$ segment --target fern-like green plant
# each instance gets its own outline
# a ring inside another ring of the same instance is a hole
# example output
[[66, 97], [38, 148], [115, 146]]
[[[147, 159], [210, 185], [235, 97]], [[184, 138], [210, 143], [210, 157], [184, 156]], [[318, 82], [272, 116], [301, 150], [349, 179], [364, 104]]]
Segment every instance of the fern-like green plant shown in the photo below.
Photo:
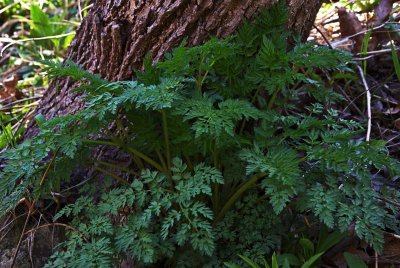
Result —
[[[399, 163], [388, 156], [384, 142], [374, 141], [368, 143], [355, 139], [361, 129], [359, 123], [343, 120], [328, 104], [340, 100], [340, 95], [326, 88], [324, 80], [314, 74], [315, 70], [346, 72], [351, 59], [347, 53], [328, 49], [311, 43], [298, 45], [288, 51], [285, 25], [287, 13], [282, 2], [271, 10], [263, 12], [255, 22], [244, 24], [235, 35], [223, 40], [213, 38], [203, 45], [195, 47], [180, 46], [167, 55], [164, 60], [153, 65], [147, 56], [144, 71], [136, 73], [136, 81], [109, 82], [82, 70], [76, 63], [68, 62], [61, 65], [49, 62], [47, 70], [50, 76], [71, 78], [83, 82], [79, 90], [85, 90], [86, 108], [77, 113], [45, 121], [38, 117], [41, 133], [4, 154], [7, 164], [0, 174], [0, 210], [3, 214], [16, 206], [23, 196], [34, 199], [49, 197], [67, 183], [76, 168], [91, 168], [105, 177], [102, 187], [90, 183], [81, 189], [82, 196], [59, 212], [54, 220], [68, 222], [73, 228], [67, 231], [68, 238], [50, 260], [47, 267], [112, 267], [129, 257], [134, 257], [139, 265], [155, 264], [174, 267], [222, 267], [225, 261], [238, 261], [238, 253], [260, 260], [275, 249], [282, 242], [282, 236], [297, 224], [287, 220], [294, 215], [311, 215], [329, 228], [345, 231], [353, 225], [358, 236], [380, 251], [383, 245], [383, 229], [399, 230], [394, 218], [399, 209], [383, 200], [398, 200], [398, 193], [385, 182], [373, 187], [376, 182], [373, 175], [382, 170], [394, 178], [400, 171]], [[91, 150], [99, 145], [116, 148], [131, 157], [132, 163], [129, 167], [91, 158]], [[316, 100], [305, 109], [296, 108], [295, 104], [303, 94], [308, 94]], [[107, 128], [114, 121], [114, 129]]]

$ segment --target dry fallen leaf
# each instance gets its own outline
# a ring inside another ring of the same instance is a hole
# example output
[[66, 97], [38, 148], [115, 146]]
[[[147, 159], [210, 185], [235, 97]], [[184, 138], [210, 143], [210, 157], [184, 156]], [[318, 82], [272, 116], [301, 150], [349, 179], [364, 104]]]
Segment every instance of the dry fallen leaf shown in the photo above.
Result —
[[372, 21], [372, 25], [373, 27], [378, 26], [387, 21], [392, 11], [393, 6], [394, 2], [397, 2], [394, 0], [381, 0], [374, 10], [374, 15]]
[[395, 128], [400, 129], [400, 118], [399, 118], [395, 120], [394, 123]]
[[391, 115], [392, 114], [396, 114], [400, 112], [400, 106], [396, 106], [398, 107], [394, 107], [390, 108], [383, 112], [383, 114]]
[[16, 87], [18, 83], [19, 77], [18, 75], [12, 75], [3, 80], [2, 84], [4, 88], [0, 90], [0, 100], [4, 100], [2, 104], [6, 104], [19, 99], [23, 98], [24, 96]]
[[400, 258], [400, 239], [391, 235], [387, 234], [385, 234], [385, 244], [382, 256], [386, 258], [399, 260]]
[[[341, 36], [345, 37], [353, 35], [365, 30], [355, 13], [349, 12], [344, 8], [339, 8], [338, 11], [339, 20]], [[398, 0], [381, 0], [378, 5], [374, 9], [374, 14], [372, 18], [368, 23], [370, 29], [371, 28], [376, 27], [386, 22], [391, 14], [393, 9], [393, 4]], [[371, 35], [371, 38], [368, 43], [368, 51], [372, 51], [374, 50], [383, 43], [389, 41], [389, 36], [391, 40], [400, 41], [399, 35], [395, 34], [390, 34], [390, 31], [387, 31], [382, 28], [378, 28], [380, 29], [376, 31]], [[364, 37], [364, 34], [360, 34], [351, 39], [354, 40], [354, 45], [351, 52], [356, 53], [361, 52], [361, 49]]]
[[[396, 0], [381, 0], [379, 4], [375, 7], [374, 11], [374, 15], [372, 19], [369, 23], [372, 27], [376, 27], [386, 22], [391, 14], [392, 13], [393, 5]], [[384, 28], [380, 28], [380, 29], [374, 32], [370, 41], [368, 45], [368, 51], [372, 51], [376, 49], [379, 45], [386, 42], [390, 40], [399, 41], [399, 38], [397, 34], [391, 34], [391, 31], [385, 31]]]
[[366, 262], [370, 261], [370, 257], [363, 251], [359, 249], [358, 249], [352, 245], [348, 247], [344, 249], [343, 248], [343, 252], [338, 253], [333, 259], [335, 266], [341, 268], [347, 268], [348, 266], [348, 265], [344, 257], [343, 253], [346, 252], [350, 253], [359, 257]]
[[[355, 14], [351, 12], [349, 12], [344, 8], [339, 8], [338, 11], [339, 21], [341, 36], [344, 37], [351, 36], [360, 32], [363, 30], [362, 24], [361, 23]], [[362, 45], [364, 34], [356, 35], [353, 39], [355, 42], [353, 47], [352, 52], [360, 52]]]

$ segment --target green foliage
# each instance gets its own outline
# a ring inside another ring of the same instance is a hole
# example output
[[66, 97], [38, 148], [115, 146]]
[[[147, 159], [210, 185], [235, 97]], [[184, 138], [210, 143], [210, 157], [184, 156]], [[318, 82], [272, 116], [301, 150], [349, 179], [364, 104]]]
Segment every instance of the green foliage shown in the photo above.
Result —
[[[310, 257], [304, 264], [300, 265], [300, 263], [296, 256], [289, 254], [278, 255], [277, 257], [274, 252], [271, 259], [271, 265], [269, 265], [267, 261], [263, 258], [263, 266], [259, 266], [256, 262], [247, 257], [240, 255], [240, 258], [244, 261], [245, 265], [244, 267], [257, 268], [262, 268], [260, 267], [269, 268], [281, 268], [279, 267], [286, 268], [295, 267], [308, 268], [312, 267], [323, 254], [325, 252], [322, 252]], [[225, 266], [229, 268], [242, 268], [243, 266], [235, 264], [229, 263], [225, 263]]]
[[364, 268], [368, 267], [365, 263], [359, 256], [346, 252], [343, 254], [347, 263], [349, 267], [350, 268]]
[[[18, 40], [13, 39], [5, 40], [5, 42], [15, 43], [20, 45], [16, 50], [18, 57], [27, 60], [37, 60], [52, 56], [51, 59], [62, 55], [63, 51], [70, 43], [74, 36], [74, 30], [79, 24], [69, 17], [75, 11], [67, 9], [67, 5], [64, 2], [56, 0], [50, 0], [37, 2], [29, 0], [16, 1], [0, 0], [0, 7], [4, 8], [8, 17], [15, 17], [21, 20], [21, 25], [17, 24], [11, 23], [11, 29], [19, 30]], [[27, 25], [22, 23], [27, 21]], [[72, 8], [74, 1], [72, 1]], [[8, 34], [7, 29], [5, 33]], [[26, 31], [28, 34], [24, 34]]]
[[[361, 13], [372, 12], [376, 6], [380, 3], [381, 0], [356, 0], [352, 1], [346, 0], [340, 0], [340, 6], [343, 6], [355, 12]], [[332, 6], [333, 2], [329, 2], [331, 3], [325, 3], [323, 4], [323, 8], [333, 7]]]
[[[225, 261], [236, 262], [239, 254], [251, 256], [255, 261], [261, 260], [281, 244], [283, 235], [298, 226], [287, 218], [308, 215], [329, 227], [345, 231], [353, 225], [358, 236], [374, 246], [377, 251], [382, 249], [384, 228], [398, 229], [393, 220], [399, 209], [380, 201], [386, 198], [398, 201], [395, 191], [382, 182], [378, 189], [370, 187], [376, 182], [373, 175], [384, 169], [393, 178], [400, 173], [400, 164], [388, 156], [383, 142], [375, 141], [368, 143], [355, 139], [361, 129], [357, 122], [343, 120], [328, 104], [339, 99], [331, 94], [323, 95], [330, 100], [323, 105], [315, 101], [305, 110], [293, 106], [304, 93], [319, 99], [326, 83], [312, 73], [318, 69], [336, 72], [348, 71], [349, 54], [320, 47], [313, 44], [298, 44], [290, 51], [286, 44], [289, 36], [284, 27], [287, 15], [282, 2], [269, 12], [263, 12], [255, 22], [244, 24], [235, 35], [223, 40], [213, 38], [203, 45], [190, 48], [183, 45], [171, 52], [164, 61], [151, 65], [151, 58], [147, 56], [145, 72], [137, 72], [137, 80], [110, 83], [70, 62], [63, 64], [50, 63], [48, 69], [50, 76], [70, 77], [83, 83], [79, 90], [85, 90], [86, 108], [77, 113], [45, 121], [39, 116], [41, 132], [34, 138], [5, 153], [7, 164], [0, 174], [0, 211], [4, 213], [15, 206], [24, 194], [33, 199], [49, 197], [68, 181], [76, 167], [91, 168], [102, 174], [106, 181], [85, 185], [80, 198], [60, 211], [54, 219], [69, 222], [74, 231], [68, 231], [68, 237], [46, 267], [113, 267], [127, 257], [134, 257], [139, 265], [153, 264], [184, 267], [222, 267]], [[132, 165], [127, 168], [90, 158], [90, 150], [99, 145], [114, 147], [131, 156]], [[300, 244], [307, 249], [302, 256], [302, 264], [311, 266], [338, 238], [334, 237], [319, 252], [304, 239]], [[107, 127], [114, 121], [114, 129]]]
[[66, 34], [69, 29], [69, 25], [62, 21], [65, 19], [61, 16], [53, 16], [51, 17], [42, 10], [38, 5], [32, 4], [30, 8], [31, 22], [29, 23], [30, 27], [30, 37], [37, 38], [50, 37], [48, 40], [36, 41], [48, 49], [54, 49], [56, 54], [57, 54], [59, 50], [64, 49], [68, 46], [74, 36], [72, 32], [68, 37], [59, 37], [59, 35]]
[[[243, 265], [236, 264], [225, 262], [225, 266], [232, 268], [252, 267], [257, 268], [264, 267], [268, 268], [273, 267], [281, 267], [285, 268], [290, 267], [299, 267], [303, 268], [316, 267], [320, 267], [320, 260], [324, 253], [343, 239], [346, 235], [339, 232], [327, 232], [323, 227], [318, 237], [318, 243], [315, 243], [307, 238], [301, 238], [296, 240], [292, 239], [289, 240], [290, 247], [285, 249], [285, 253], [279, 255], [273, 254], [271, 258], [271, 266], [264, 258], [258, 259], [252, 259], [239, 254]], [[347, 253], [344, 253], [346, 260], [349, 256], [350, 261], [347, 261], [350, 266], [351, 262], [357, 263], [358, 260], [354, 260], [355, 256]], [[246, 256], [255, 256], [252, 254], [246, 254]], [[263, 266], [260, 266], [259, 263], [263, 263]]]
[[392, 39], [390, 42], [391, 52], [394, 68], [397, 79], [400, 81], [400, 64], [397, 53], [396, 52], [395, 48], [393, 44], [393, 43]]
[[[86, 265], [97, 267], [109, 266], [116, 257], [122, 258], [127, 253], [144, 263], [152, 263], [164, 257], [171, 257], [178, 246], [189, 244], [194, 249], [205, 255], [211, 255], [215, 247], [215, 236], [212, 226], [213, 213], [207, 205], [198, 198], [202, 196], [211, 196], [212, 192], [210, 185], [215, 183], [219, 184], [223, 182], [222, 174], [215, 168], [200, 164], [193, 168], [193, 172], [189, 171], [187, 166], [180, 159], [176, 158], [173, 161], [171, 179], [175, 187], [170, 189], [171, 185], [166, 175], [160, 172], [143, 169], [140, 180], [136, 179], [128, 186], [110, 189], [105, 188], [99, 202], [95, 206], [92, 202], [90, 197], [85, 196], [81, 197], [73, 204], [65, 207], [55, 216], [55, 220], [63, 216], [74, 218], [71, 224], [78, 226], [82, 234], [78, 235], [71, 233], [71, 239], [62, 245], [74, 251], [61, 252], [55, 256], [55, 262], [47, 265], [50, 267], [82, 267], [82, 255], [91, 257], [85, 260]], [[113, 226], [111, 217], [115, 217], [125, 209], [132, 209], [132, 213], [128, 215], [121, 226]], [[84, 237], [91, 237], [91, 243], [84, 244]], [[93, 255], [93, 248], [100, 248], [102, 250]], [[84, 245], [83, 248], [76, 248], [76, 245]], [[59, 266], [62, 258], [64, 264]]]
[[[34, 1], [30, 0], [0, 0], [0, 22], [2, 26], [0, 30], [3, 45], [2, 52], [3, 59], [0, 67], [0, 71], [6, 75], [3, 80], [7, 80], [13, 75], [18, 82], [15, 97], [11, 96], [14, 89], [3, 92], [0, 104], [0, 149], [13, 148], [24, 132], [29, 116], [36, 106], [44, 88], [49, 83], [42, 73], [44, 65], [40, 62], [44, 59], [60, 60], [74, 36], [74, 30], [78, 25], [78, 1], [49, 0]], [[86, 7], [89, 1], [79, 1], [82, 8]]]

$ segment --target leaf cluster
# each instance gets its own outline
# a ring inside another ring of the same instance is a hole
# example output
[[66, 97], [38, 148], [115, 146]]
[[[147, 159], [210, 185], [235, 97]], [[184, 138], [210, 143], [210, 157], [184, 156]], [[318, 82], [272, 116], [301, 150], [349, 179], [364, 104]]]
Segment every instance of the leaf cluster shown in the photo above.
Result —
[[[313, 72], [320, 70], [336, 72], [349, 71], [347, 64], [350, 59], [346, 53], [310, 44], [298, 44], [290, 51], [287, 45], [289, 35], [284, 26], [287, 15], [282, 2], [271, 10], [262, 13], [255, 22], [244, 24], [235, 35], [223, 40], [212, 38], [203, 45], [195, 47], [180, 46], [166, 56], [164, 61], [153, 64], [149, 55], [146, 59], [144, 72], [136, 72], [136, 81], [109, 82], [82, 70], [78, 65], [68, 61], [63, 65], [50, 63], [48, 71], [52, 76], [73, 78], [82, 82], [81, 90], [85, 90], [86, 108], [75, 114], [44, 121], [40, 116], [36, 119], [42, 130], [39, 135], [6, 153], [7, 165], [0, 174], [0, 211], [7, 211], [16, 205], [22, 196], [30, 192], [29, 199], [49, 196], [67, 182], [76, 166], [92, 168], [113, 182], [100, 187], [84, 187], [85, 195], [59, 212], [55, 220], [68, 220], [77, 232], [70, 232], [67, 240], [53, 257], [47, 267], [80, 267], [87, 265], [98, 267], [111, 267], [125, 258], [133, 257], [141, 264], [160, 263], [171, 266], [192, 267], [196, 266], [221, 267], [224, 261], [237, 260], [237, 253], [249, 253], [259, 259], [271, 252], [280, 242], [282, 234], [298, 226], [287, 219], [289, 210], [296, 215], [309, 215], [330, 228], [345, 231], [353, 225], [358, 236], [374, 246], [378, 252], [383, 246], [383, 229], [399, 230], [393, 219], [398, 212], [397, 208], [382, 200], [399, 200], [389, 182], [400, 173], [399, 163], [388, 156], [383, 141], [373, 141], [368, 143], [355, 139], [361, 129], [358, 123], [342, 119], [328, 104], [341, 100], [326, 88], [325, 81]], [[116, 148], [131, 157], [132, 165], [126, 168], [114, 163], [91, 159], [89, 152], [98, 145]], [[306, 93], [315, 101], [306, 109], [295, 108], [294, 104]], [[383, 169], [390, 179], [378, 180], [374, 174], [380, 174]], [[319, 103], [321, 96], [327, 101]]]

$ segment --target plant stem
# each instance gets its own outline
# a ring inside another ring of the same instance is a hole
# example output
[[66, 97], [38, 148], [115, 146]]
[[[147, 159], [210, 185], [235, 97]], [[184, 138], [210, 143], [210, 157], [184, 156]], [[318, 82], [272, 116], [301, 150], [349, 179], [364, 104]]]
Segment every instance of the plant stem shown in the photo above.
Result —
[[34, 228], [30, 230], [25, 232], [24, 235], [31, 234], [29, 233], [35, 232], [40, 229], [43, 228], [45, 228], [51, 226], [60, 226], [73, 231], [75, 232], [85, 240], [85, 242], [89, 243], [89, 239], [81, 232], [77, 229], [72, 226], [62, 223], [47, 223], [49, 224], [44, 224]]
[[259, 93], [261, 89], [262, 88], [258, 88], [254, 94], [251, 100], [251, 103], [254, 104]]
[[260, 173], [255, 175], [254, 175], [251, 179], [240, 185], [233, 195], [228, 200], [218, 214], [213, 223], [213, 225], [214, 225], [223, 219], [224, 215], [230, 210], [235, 203], [241, 196], [242, 194], [259, 180], [267, 175], [266, 173]]
[[202, 78], [201, 80], [202, 74], [202, 65], [204, 61], [204, 57], [201, 58], [203, 59], [201, 59], [198, 73], [198, 77], [196, 81], [196, 86], [200, 93], [202, 92]]
[[163, 129], [165, 141], [166, 152], [166, 156], [168, 172], [170, 171], [171, 167], [171, 161], [170, 144], [169, 140], [168, 127], [167, 118], [165, 110], [163, 110], [161, 111], [162, 115]]
[[136, 156], [134, 154], [132, 158], [137, 167], [141, 170], [144, 170], [145, 168], [143, 163], [141, 159], [142, 158], [140, 158]]
[[272, 95], [270, 100], [269, 100], [267, 108], [268, 108], [270, 111], [275, 103], [276, 98], [278, 93], [279, 93], [280, 90], [278, 88], [274, 91], [273, 95]]
[[214, 183], [213, 188], [212, 200], [213, 208], [214, 213], [217, 213], [219, 211], [220, 207], [220, 194], [219, 185], [218, 183]]
[[46, 168], [46, 169], [41, 179], [40, 184], [40, 188], [44, 183], [46, 178], [50, 170], [50, 169], [54, 162], [57, 156], [58, 152], [60, 148], [58, 148], [55, 152], [50, 162]]
[[161, 165], [160, 165], [149, 157], [143, 153], [136, 150], [136, 149], [126, 146], [123, 145], [116, 142], [101, 140], [82, 140], [83, 143], [93, 144], [102, 145], [106, 145], [124, 148], [125, 149], [134, 155], [142, 159], [147, 163], [151, 165], [160, 171], [164, 171], [164, 170]]
[[[213, 193], [212, 197], [213, 203], [214, 212], [215, 212], [219, 211], [220, 207], [220, 193], [219, 184], [217, 183], [216, 182], [213, 186]], [[214, 167], [218, 169], [219, 164], [218, 163], [218, 151], [215, 144], [214, 149], [214, 154], [213, 152], [214, 160]]]
[[84, 143], [90, 144], [103, 145], [107, 145], [111, 146], [120, 147], [120, 145], [116, 143], [111, 141], [99, 140], [93, 140], [85, 139], [81, 141]]
[[121, 170], [127, 173], [132, 174], [136, 176], [140, 176], [139, 173], [136, 172], [127, 168], [116, 165], [112, 163], [102, 161], [98, 160], [97, 160], [94, 162], [108, 167], [109, 167]]
[[194, 168], [192, 163], [188, 155], [184, 153], [183, 155], [186, 161], [187, 166], [188, 164], [189, 169], [193, 171]]
[[[207, 69], [205, 73], [201, 80], [200, 85], [200, 90], [201, 88], [204, 83], [204, 82], [208, 75], [210, 69]], [[211, 68], [215, 63], [215, 60], [213, 60], [210, 65]]]
[[159, 150], [156, 150], [156, 152], [160, 161], [161, 164], [166, 172], [167, 172], [168, 169], [165, 161], [163, 156], [162, 155]]
[[125, 180], [122, 178], [111, 172], [96, 166], [95, 165], [94, 169], [100, 172], [110, 176], [119, 182], [121, 182], [123, 184], [128, 185], [129, 183]]
[[[258, 88], [254, 94], [251, 100], [251, 103], [254, 104], [259, 93], [261, 89], [262, 88]], [[239, 132], [239, 135], [242, 135], [245, 127], [246, 125], [246, 119], [243, 119], [242, 122]]]
[[127, 150], [134, 155], [142, 159], [147, 163], [151, 165], [157, 169], [162, 172], [164, 171], [163, 167], [159, 164], [146, 155], [140, 152], [135, 149], [130, 147], [126, 147]]

